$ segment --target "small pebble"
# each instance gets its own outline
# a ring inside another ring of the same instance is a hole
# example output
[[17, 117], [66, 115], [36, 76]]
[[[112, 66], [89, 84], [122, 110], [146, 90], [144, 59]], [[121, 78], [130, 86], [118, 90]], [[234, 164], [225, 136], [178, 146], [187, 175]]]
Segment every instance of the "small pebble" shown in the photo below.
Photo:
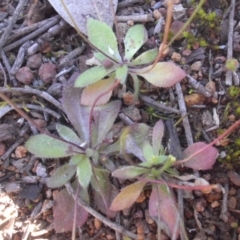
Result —
[[207, 201], [211, 203], [214, 201], [219, 200], [222, 198], [222, 194], [218, 193], [212, 192], [207, 196]]
[[232, 196], [228, 199], [227, 205], [229, 208], [234, 209], [236, 208], [237, 202], [236, 198]]
[[231, 170], [227, 172], [227, 174], [231, 182], [237, 186], [240, 186], [240, 178], [239, 174], [238, 174], [233, 170]]
[[211, 204], [212, 209], [213, 208], [215, 208], [219, 207], [220, 203], [217, 201], [213, 201]]
[[43, 64], [42, 64], [39, 70], [39, 75], [43, 82], [47, 84], [51, 82], [55, 78], [56, 74], [56, 65], [51, 63], [45, 63]]
[[0, 142], [0, 155], [1, 157], [4, 153], [5, 155], [6, 149], [6, 145], [4, 143]]
[[18, 158], [22, 158], [26, 157], [27, 153], [27, 149], [25, 148], [26, 147], [21, 145], [19, 146], [15, 149], [15, 157]]
[[205, 101], [206, 97], [198, 93], [192, 93], [194, 94], [186, 95], [184, 98], [185, 102], [187, 106], [198, 105], [204, 104], [202, 103]]
[[97, 230], [101, 229], [102, 225], [102, 223], [99, 219], [95, 218], [94, 219], [94, 225]]
[[42, 54], [38, 53], [39, 54], [35, 54], [29, 57], [27, 61], [27, 64], [26, 65], [30, 68], [36, 69], [40, 67], [42, 63]]
[[200, 71], [202, 67], [202, 62], [201, 61], [198, 61], [194, 62], [191, 66], [191, 70], [194, 71]]
[[163, 15], [158, 11], [160, 10], [156, 9], [153, 11], [153, 16], [155, 20], [157, 20]]
[[178, 52], [173, 52], [172, 56], [171, 57], [172, 60], [176, 62], [180, 62], [181, 60], [181, 54], [177, 53]]
[[29, 67], [23, 67], [19, 69], [15, 76], [16, 76], [16, 79], [20, 82], [26, 85], [27, 85], [31, 84], [34, 78], [34, 76]]
[[236, 189], [232, 187], [229, 189], [229, 196], [232, 196], [236, 194]]
[[128, 106], [130, 107], [124, 108], [123, 107], [122, 112], [132, 120], [132, 121], [137, 122], [141, 120], [141, 117], [139, 109], [133, 106]]

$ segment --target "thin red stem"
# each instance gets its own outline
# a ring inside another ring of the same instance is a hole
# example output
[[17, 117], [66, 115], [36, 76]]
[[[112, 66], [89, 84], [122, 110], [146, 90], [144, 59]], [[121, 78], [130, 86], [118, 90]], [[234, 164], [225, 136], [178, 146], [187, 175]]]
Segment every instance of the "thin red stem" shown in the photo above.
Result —
[[149, 182], [151, 183], [162, 184], [166, 185], [167, 184], [169, 186], [174, 188], [188, 190], [202, 190], [207, 191], [213, 189], [218, 188], [218, 185], [215, 184], [211, 185], [202, 185], [188, 186], [180, 185], [172, 183], [167, 182], [167, 183], [166, 182], [161, 180], [157, 180], [145, 178], [138, 177], [137, 179], [141, 181]]

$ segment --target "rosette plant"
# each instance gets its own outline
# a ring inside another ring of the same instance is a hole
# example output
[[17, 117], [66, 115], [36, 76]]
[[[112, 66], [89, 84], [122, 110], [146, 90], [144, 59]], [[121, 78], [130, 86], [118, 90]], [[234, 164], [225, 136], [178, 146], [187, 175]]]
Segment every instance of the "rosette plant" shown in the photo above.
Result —
[[138, 76], [142, 77], [152, 84], [157, 87], [170, 87], [184, 78], [186, 74], [182, 69], [172, 62], [158, 62], [154, 65], [152, 64], [158, 55], [158, 49], [151, 49], [136, 56], [136, 54], [143, 45], [148, 40], [147, 32], [144, 26], [139, 24], [133, 26], [129, 28], [123, 41], [124, 45], [124, 55], [122, 56], [119, 51], [118, 46], [117, 39], [111, 28], [105, 23], [88, 17], [87, 23], [88, 39], [95, 48], [94, 57], [94, 62], [97, 66], [91, 68], [80, 74], [75, 83], [75, 87], [85, 88], [81, 98], [81, 104], [86, 105], [100, 105], [109, 101], [114, 87], [119, 84], [125, 84], [129, 75], [131, 76], [134, 82], [134, 86], [136, 97], [139, 91]]

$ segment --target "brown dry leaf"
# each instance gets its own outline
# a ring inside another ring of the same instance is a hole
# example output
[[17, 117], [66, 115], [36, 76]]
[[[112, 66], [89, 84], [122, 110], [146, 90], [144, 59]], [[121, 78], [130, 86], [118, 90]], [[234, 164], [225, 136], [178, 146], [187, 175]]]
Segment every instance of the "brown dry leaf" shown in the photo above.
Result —
[[[53, 211], [54, 221], [54, 227], [56, 232], [59, 233], [69, 231], [73, 230], [72, 229], [74, 216], [74, 212], [75, 202], [73, 198], [68, 193], [66, 189], [63, 189], [63, 190], [54, 194], [53, 193], [54, 201]], [[83, 208], [78, 205], [77, 208], [77, 212], [76, 227], [81, 227], [85, 222], [87, 220], [88, 214]]]
[[236, 186], [240, 186], [240, 175], [238, 174], [233, 170], [229, 171], [228, 170], [227, 174], [231, 182], [235, 184]]
[[206, 97], [198, 93], [194, 93], [190, 95], [188, 95], [184, 97], [186, 105], [188, 106], [197, 105], [203, 104], [204, 100], [205, 102]]

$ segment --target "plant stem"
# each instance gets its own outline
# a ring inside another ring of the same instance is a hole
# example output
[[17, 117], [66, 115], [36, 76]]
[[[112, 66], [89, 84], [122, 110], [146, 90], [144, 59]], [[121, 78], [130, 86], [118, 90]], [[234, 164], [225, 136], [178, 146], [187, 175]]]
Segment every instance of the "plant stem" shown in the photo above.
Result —
[[89, 139], [90, 143], [90, 147], [92, 147], [91, 144], [92, 138], [91, 131], [92, 133], [91, 128], [91, 123], [93, 115], [93, 112], [95, 107], [97, 103], [100, 99], [102, 97], [112, 91], [115, 87], [119, 85], [120, 81], [121, 80], [116, 80], [116, 82], [107, 90], [99, 95], [94, 101], [92, 106], [91, 107], [89, 118], [89, 135], [90, 141]]
[[183, 26], [178, 32], [171, 40], [168, 44], [169, 47], [183, 32], [190, 24], [196, 15], [198, 11], [199, 11], [203, 4], [204, 4], [205, 0], [201, 0], [197, 6], [194, 11], [191, 15], [187, 21]]
[[223, 138], [228, 135], [236, 128], [240, 125], [240, 120], [237, 121], [222, 134], [217, 138], [215, 139], [210, 143], [201, 149], [197, 151], [193, 154], [185, 159], [176, 161], [174, 164], [175, 165], [183, 164], [184, 163], [191, 160], [193, 157], [201, 153], [207, 149], [208, 148], [212, 146], [222, 139]]
[[155, 66], [162, 56], [163, 52], [165, 49], [167, 45], [167, 41], [169, 34], [170, 27], [171, 23], [172, 16], [173, 2], [174, 1], [167, 1], [168, 6], [167, 11], [167, 16], [165, 25], [164, 32], [163, 40], [159, 48], [159, 52], [156, 58], [155, 59], [154, 63], [152, 65], [147, 71], [143, 72], [144, 73], [151, 71]]
[[[76, 225], [77, 213], [78, 215], [77, 211], [77, 208], [78, 204], [76, 200], [75, 199], [74, 214], [73, 222], [72, 231], [72, 240], [76, 240]], [[80, 186], [78, 181], [76, 193], [76, 198], [78, 198]]]
[[179, 189], [190, 190], [197, 190], [206, 191], [218, 188], [218, 186], [217, 184], [207, 185], [202, 185], [188, 186], [180, 185], [168, 182], [166, 183], [165, 181], [161, 180], [157, 179], [159, 180], [150, 179], [141, 177], [137, 177], [137, 178], [139, 181], [143, 181], [147, 182], [160, 184], [165, 185], [167, 184], [168, 186]]

